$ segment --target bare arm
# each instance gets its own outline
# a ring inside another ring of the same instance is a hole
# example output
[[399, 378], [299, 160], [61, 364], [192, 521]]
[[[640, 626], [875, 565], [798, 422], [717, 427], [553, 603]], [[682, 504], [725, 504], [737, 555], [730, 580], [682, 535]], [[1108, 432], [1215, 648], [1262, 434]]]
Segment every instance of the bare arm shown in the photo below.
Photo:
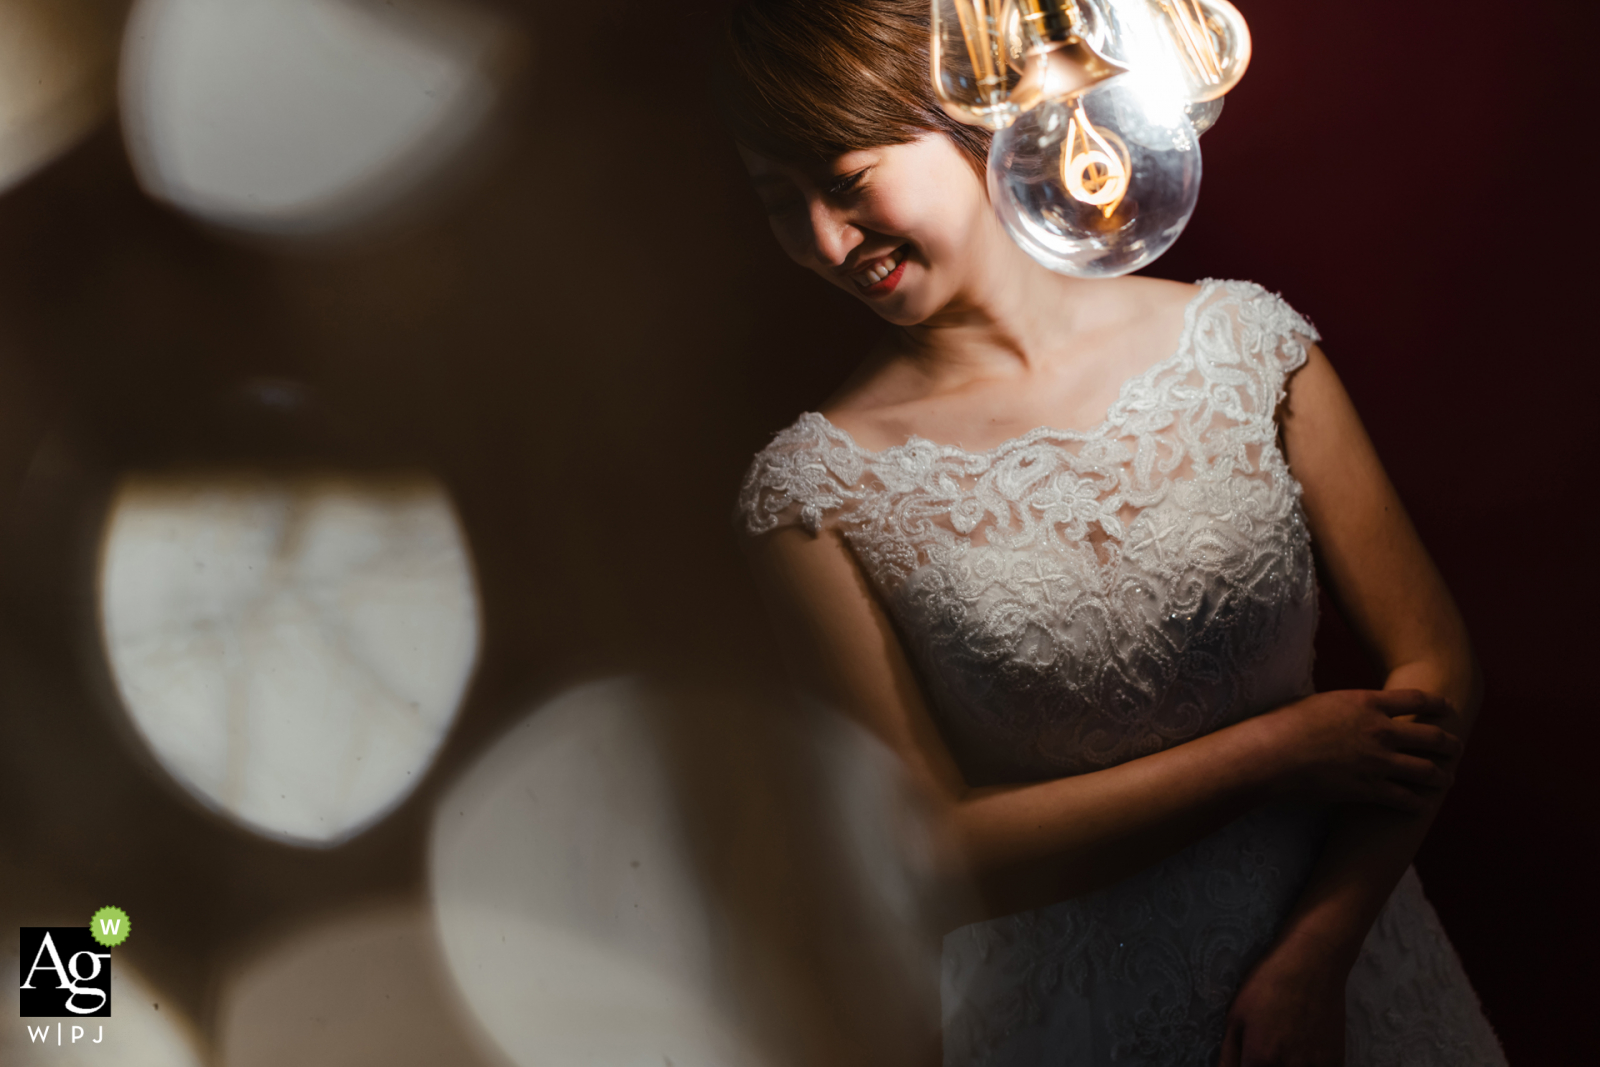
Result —
[[[793, 675], [807, 690], [861, 722], [898, 753], [911, 776], [933, 803], [952, 845], [951, 861], [980, 875], [991, 910], [1001, 912], [1042, 905], [1116, 881], [1165, 857], [1285, 790], [1314, 770], [1306, 760], [1308, 728], [1317, 724], [1349, 741], [1354, 722], [1389, 729], [1394, 714], [1426, 707], [1418, 695], [1394, 694], [1387, 707], [1361, 706], [1358, 696], [1326, 697], [1307, 714], [1299, 704], [1231, 726], [1178, 746], [1097, 772], [1030, 784], [972, 788], [966, 783], [930, 715], [895, 630], [841, 536], [825, 530], [819, 537], [789, 526], [747, 542], [747, 550]], [[1398, 737], [1358, 737], [1372, 773], [1360, 786], [1362, 799], [1415, 807], [1415, 794], [1393, 779], [1429, 782], [1438, 771], [1429, 760], [1391, 750]], [[1413, 748], [1425, 748], [1436, 731], [1417, 725], [1405, 738]]]
[[[1304, 489], [1304, 504], [1329, 588], [1359, 636], [1380, 658], [1386, 672], [1385, 688], [1417, 688], [1444, 698], [1450, 710], [1431, 719], [1464, 741], [1478, 712], [1481, 683], [1465, 626], [1443, 581], [1421, 543], [1341, 383], [1321, 351], [1313, 348], [1308, 364], [1292, 380], [1283, 430], [1290, 465]], [[1316, 877], [1291, 921], [1299, 930], [1332, 940], [1352, 963], [1375, 917], [1418, 848], [1442, 800], [1442, 789], [1425, 809], [1414, 814], [1354, 807], [1344, 811]]]
[[[1465, 628], [1450, 595], [1409, 520], [1344, 389], [1324, 355], [1313, 346], [1307, 363], [1291, 380], [1283, 429], [1286, 456], [1304, 491], [1303, 501], [1328, 587], [1363, 641], [1380, 659], [1386, 671], [1385, 689], [1420, 689], [1444, 701], [1428, 719], [1464, 741], [1470, 731], [1480, 699], [1480, 680]], [[1275, 947], [1242, 990], [1222, 1064], [1278, 1063], [1288, 1045], [1321, 1031], [1324, 1044], [1342, 1042], [1345, 981], [1368, 932], [1423, 839], [1444, 796], [1441, 787], [1420, 810], [1409, 812], [1355, 804], [1338, 809], [1329, 840]], [[1254, 1043], [1234, 1030], [1256, 1026]], [[1452, 774], [1459, 754], [1441, 762]]]

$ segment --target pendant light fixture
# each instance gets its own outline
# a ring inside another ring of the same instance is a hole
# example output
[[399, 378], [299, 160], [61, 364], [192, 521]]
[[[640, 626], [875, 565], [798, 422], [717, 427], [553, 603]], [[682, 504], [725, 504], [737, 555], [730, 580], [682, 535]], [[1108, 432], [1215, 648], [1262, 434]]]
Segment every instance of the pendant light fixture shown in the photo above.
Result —
[[1198, 136], [1216, 120], [1223, 97], [1242, 77], [1250, 57], [1250, 36], [1242, 15], [1225, 0], [932, 0], [932, 77], [941, 104], [953, 118], [995, 131], [988, 167], [989, 190], [998, 215], [1017, 244], [1049, 269], [1079, 277], [1110, 277], [1138, 270], [1169, 249], [1195, 209], [1201, 174]]

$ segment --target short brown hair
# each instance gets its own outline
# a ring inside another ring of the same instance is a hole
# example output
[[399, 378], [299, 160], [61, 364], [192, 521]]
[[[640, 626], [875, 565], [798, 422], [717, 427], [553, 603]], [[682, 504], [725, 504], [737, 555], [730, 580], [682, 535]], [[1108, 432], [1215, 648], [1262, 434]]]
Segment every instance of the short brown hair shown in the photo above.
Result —
[[928, 0], [743, 0], [728, 17], [717, 86], [723, 117], [735, 139], [757, 153], [788, 162], [827, 160], [846, 152], [911, 141], [929, 132], [945, 133], [982, 174], [991, 136], [987, 130], [957, 122], [943, 111], [935, 97], [930, 74], [930, 6]]

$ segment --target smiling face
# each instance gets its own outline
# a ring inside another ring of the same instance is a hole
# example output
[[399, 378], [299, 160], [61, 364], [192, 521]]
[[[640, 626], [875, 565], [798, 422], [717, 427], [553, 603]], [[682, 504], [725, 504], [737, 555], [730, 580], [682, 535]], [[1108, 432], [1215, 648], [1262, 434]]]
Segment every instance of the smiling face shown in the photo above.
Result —
[[775, 161], [741, 146], [740, 150], [779, 244], [794, 261], [862, 300], [888, 321], [901, 325], [921, 323], [956, 301], [972, 283], [998, 230], [982, 179], [960, 149], [943, 133], [930, 133], [911, 142], [846, 152], [826, 163], [803, 165]]

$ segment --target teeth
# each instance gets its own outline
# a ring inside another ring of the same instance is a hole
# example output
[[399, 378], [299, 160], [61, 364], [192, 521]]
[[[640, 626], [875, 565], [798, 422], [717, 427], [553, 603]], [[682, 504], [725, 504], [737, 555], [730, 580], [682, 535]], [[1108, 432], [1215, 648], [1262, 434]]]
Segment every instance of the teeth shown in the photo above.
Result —
[[901, 248], [892, 253], [889, 258], [879, 265], [866, 271], [859, 272], [852, 277], [861, 288], [867, 288], [884, 280], [896, 269], [905, 256], [905, 249]]

